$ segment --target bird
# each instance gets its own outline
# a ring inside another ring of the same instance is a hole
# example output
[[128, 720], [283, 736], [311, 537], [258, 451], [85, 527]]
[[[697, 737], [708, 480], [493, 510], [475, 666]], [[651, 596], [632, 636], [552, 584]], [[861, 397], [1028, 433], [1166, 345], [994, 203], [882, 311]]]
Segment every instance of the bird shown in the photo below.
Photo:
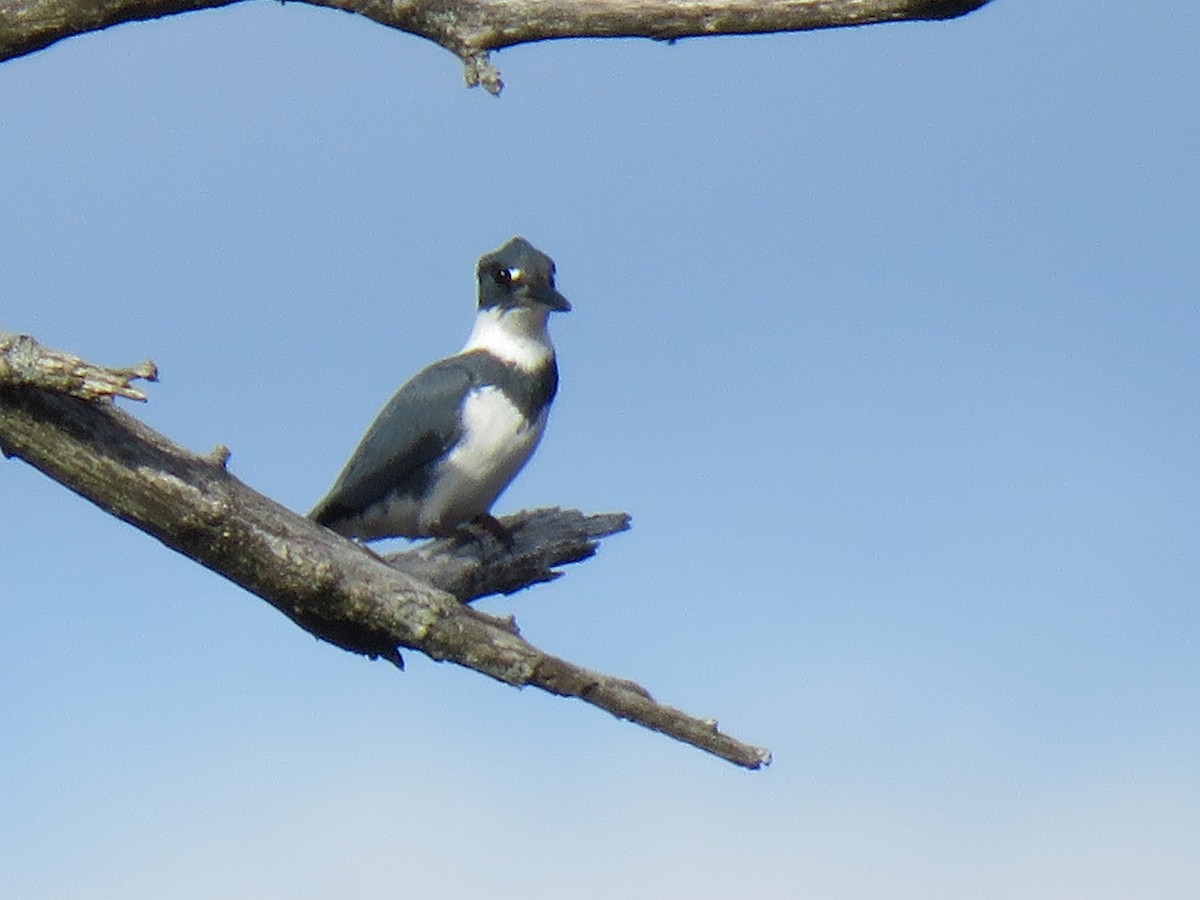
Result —
[[489, 513], [496, 500], [528, 461], [541, 440], [558, 386], [557, 357], [547, 329], [550, 312], [569, 312], [572, 304], [556, 289], [554, 261], [519, 235], [477, 261], [477, 314], [467, 342], [459, 353], [429, 364], [400, 387], [375, 418], [327, 494], [307, 513], [310, 519], [346, 537], [364, 541], [393, 537], [416, 538], [453, 536], [475, 523], [502, 537], [506, 531]]

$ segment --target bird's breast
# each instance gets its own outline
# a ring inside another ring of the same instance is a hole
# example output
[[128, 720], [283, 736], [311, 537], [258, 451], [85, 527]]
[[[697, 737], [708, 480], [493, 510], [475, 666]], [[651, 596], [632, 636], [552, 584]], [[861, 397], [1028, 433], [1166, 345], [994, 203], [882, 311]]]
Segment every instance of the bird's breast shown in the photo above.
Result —
[[502, 390], [492, 385], [472, 390], [464, 401], [462, 409], [462, 436], [456, 445], [439, 465], [434, 484], [422, 511], [422, 521], [432, 525], [468, 520], [487, 511], [531, 456], [543, 433], [546, 420], [546, 410], [542, 410], [530, 421]]

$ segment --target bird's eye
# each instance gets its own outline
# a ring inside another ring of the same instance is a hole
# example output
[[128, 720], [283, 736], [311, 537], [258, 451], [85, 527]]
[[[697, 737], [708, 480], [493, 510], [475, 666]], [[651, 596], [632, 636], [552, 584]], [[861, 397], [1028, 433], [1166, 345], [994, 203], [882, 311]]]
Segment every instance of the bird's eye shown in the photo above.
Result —
[[507, 286], [511, 284], [513, 280], [513, 275], [511, 269], [500, 267], [493, 273], [494, 280], [498, 285]]

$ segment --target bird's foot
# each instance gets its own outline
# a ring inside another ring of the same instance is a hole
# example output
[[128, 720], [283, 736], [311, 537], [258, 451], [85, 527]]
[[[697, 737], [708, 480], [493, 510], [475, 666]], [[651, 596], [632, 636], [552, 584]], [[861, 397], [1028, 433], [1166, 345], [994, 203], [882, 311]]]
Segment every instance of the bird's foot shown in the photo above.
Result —
[[514, 541], [512, 532], [497, 519], [489, 514], [485, 513], [454, 527], [449, 535], [460, 546], [468, 542], [475, 542], [485, 554], [489, 549], [489, 544], [496, 541], [505, 553], [513, 549]]
[[506, 550], [512, 550], [514, 541], [513, 532], [496, 518], [488, 513], [483, 513], [474, 520], [477, 525], [502, 544]]

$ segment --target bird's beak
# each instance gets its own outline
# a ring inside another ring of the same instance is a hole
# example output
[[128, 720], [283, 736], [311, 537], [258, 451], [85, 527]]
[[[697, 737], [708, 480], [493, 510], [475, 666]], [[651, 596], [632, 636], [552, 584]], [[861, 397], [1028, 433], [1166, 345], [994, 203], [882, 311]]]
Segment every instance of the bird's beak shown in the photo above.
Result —
[[571, 305], [567, 298], [552, 287], [547, 286], [539, 292], [537, 299], [540, 303], [553, 311], [557, 311], [566, 312], [572, 309]]

